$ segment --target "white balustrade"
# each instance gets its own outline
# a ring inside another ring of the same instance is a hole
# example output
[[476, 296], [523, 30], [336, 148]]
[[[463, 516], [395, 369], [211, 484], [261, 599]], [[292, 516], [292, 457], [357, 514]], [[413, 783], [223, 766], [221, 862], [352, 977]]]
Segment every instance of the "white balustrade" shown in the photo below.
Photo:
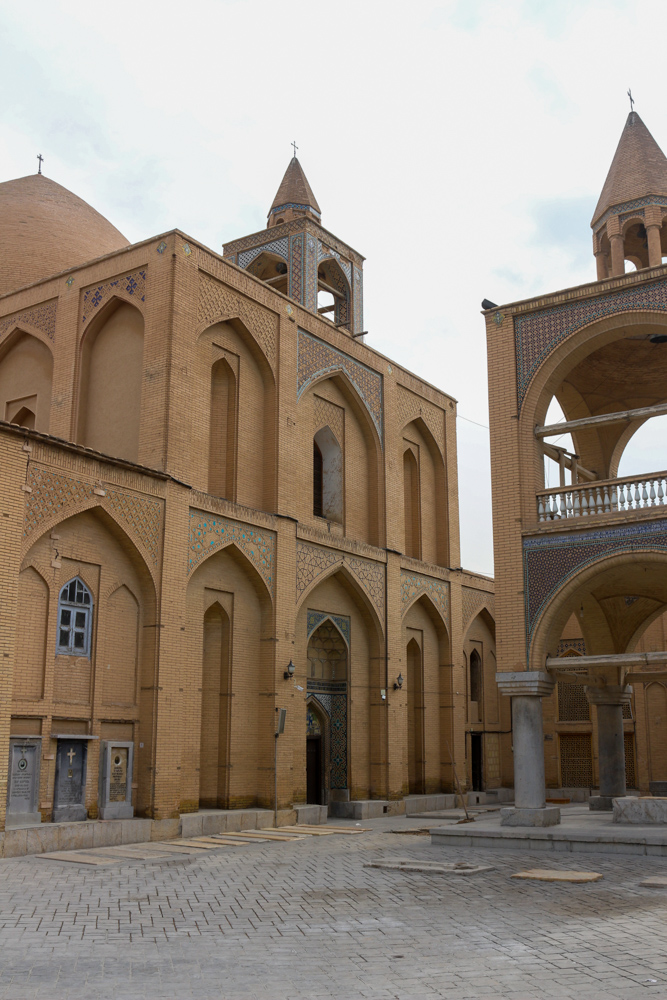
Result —
[[640, 477], [632, 477], [603, 481], [596, 481], [541, 491], [537, 495], [538, 520], [541, 522], [634, 510], [665, 505], [667, 501], [667, 471]]

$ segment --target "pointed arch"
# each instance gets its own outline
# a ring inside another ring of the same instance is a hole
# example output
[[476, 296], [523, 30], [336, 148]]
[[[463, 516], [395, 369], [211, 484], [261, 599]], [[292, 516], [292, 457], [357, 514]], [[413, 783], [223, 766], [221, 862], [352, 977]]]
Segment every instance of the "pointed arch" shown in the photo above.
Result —
[[48, 643], [48, 630], [50, 599], [50, 588], [45, 574], [32, 564], [21, 569], [18, 581], [18, 623], [16, 631], [16, 656], [12, 694], [13, 699], [36, 701], [43, 699]]
[[[427, 794], [453, 788], [454, 780], [448, 748], [453, 746], [453, 686], [451, 640], [443, 615], [428, 593], [423, 592], [416, 595], [402, 619], [402, 655], [407, 681], [407, 733], [409, 753], [406, 780], [409, 786], [422, 789]], [[415, 641], [421, 654], [418, 659], [411, 643]]]
[[384, 636], [384, 625], [379, 612], [370, 598], [362, 582], [349, 565], [342, 559], [328, 567], [310, 583], [297, 600], [296, 608], [297, 614], [309, 600], [313, 592], [324, 582], [331, 577], [340, 575], [358, 596], [361, 600], [365, 609], [370, 616], [379, 637]]
[[422, 602], [427, 609], [429, 614], [436, 621], [439, 628], [442, 627], [449, 639], [449, 617], [447, 609], [439, 606], [426, 591], [418, 591], [405, 605], [402, 611], [402, 619], [404, 619], [412, 607], [418, 602]]
[[106, 527], [112, 528], [112, 532], [121, 532], [119, 537], [126, 539], [140, 561], [142, 567], [150, 576], [155, 591], [158, 575], [157, 566], [141, 541], [129, 533], [126, 525], [113, 508], [106, 504], [104, 499], [94, 496], [81, 499], [78, 503], [76, 509], [63, 515], [63, 511], [57, 511], [49, 517], [45, 517], [35, 524], [28, 536], [24, 538], [22, 546], [22, 558], [25, 558], [40, 539], [55, 527], [68, 521], [87, 511], [91, 511], [102, 520]]
[[[667, 552], [663, 550], [633, 548], [629, 542], [626, 547], [607, 555], [600, 556], [577, 568], [558, 584], [544, 601], [535, 616], [528, 638], [530, 669], [541, 669], [546, 656], [555, 656], [562, 632], [572, 613], [579, 609], [579, 603], [594, 588], [599, 589], [606, 580], [611, 580], [619, 571], [627, 575], [639, 569], [647, 570], [646, 585], [650, 586], [652, 599], [667, 604]], [[627, 583], [633, 593], [641, 592], [643, 588], [631, 583]], [[612, 648], [602, 649], [593, 652], [621, 652]], [[653, 607], [646, 620], [655, 612]], [[612, 641], [610, 636], [605, 639], [605, 643]]]
[[246, 554], [232, 538], [231, 540], [222, 543], [203, 556], [192, 569], [189, 578], [189, 582], [193, 580], [199, 572], [210, 560], [215, 558], [220, 553], [229, 550], [229, 554], [239, 563], [247, 573], [262, 600], [267, 600], [271, 606], [273, 602], [273, 594], [267, 582]]
[[[412, 450], [417, 468], [412, 470], [417, 477], [418, 505], [413, 501], [412, 506], [419, 508], [419, 517], [416, 525], [419, 529], [419, 548], [422, 555], [417, 557], [436, 565], [447, 566], [449, 561], [449, 500], [447, 490], [447, 477], [443, 452], [432, 431], [422, 416], [418, 415], [405, 421], [400, 433], [399, 440], [404, 462], [406, 449]], [[407, 498], [405, 467], [403, 471], [404, 495], [404, 512], [407, 506], [405, 502]]]
[[[343, 476], [344, 494], [343, 505], [345, 534], [376, 546], [383, 546], [385, 537], [384, 472], [382, 444], [374, 418], [368, 404], [343, 368], [336, 367], [328, 371], [318, 373], [299, 395], [299, 408], [312, 406], [316, 388], [323, 382], [331, 382], [330, 394], [339, 400], [338, 405], [345, 408], [347, 415], [345, 419], [344, 466], [353, 463], [358, 472], [355, 476]], [[310, 463], [313, 449], [311, 432], [306, 440], [305, 424], [312, 424], [312, 420], [305, 420], [301, 443]]]
[[103, 307], [99, 315], [93, 318], [82, 336], [79, 349], [76, 441], [103, 453], [135, 462], [139, 462], [144, 340], [144, 316], [138, 306], [114, 295]]
[[[188, 402], [191, 415], [192, 465], [197, 488], [223, 496], [245, 506], [263, 510], [273, 510], [276, 487], [275, 453], [276, 449], [276, 385], [274, 373], [264, 346], [254, 335], [251, 329], [235, 315], [226, 312], [205, 322], [197, 335], [193, 374], [193, 392]], [[244, 462], [237, 461], [239, 441], [243, 442]]]
[[[0, 347], [0, 419], [45, 432], [49, 432], [53, 373], [53, 356], [50, 342], [41, 334], [26, 331], [17, 325]], [[30, 413], [33, 420], [25, 422]]]
[[203, 616], [203, 642], [201, 698], [199, 803], [200, 808], [226, 808], [228, 803], [229, 753], [231, 698], [231, 624], [229, 616], [219, 599], [215, 598], [207, 606]]

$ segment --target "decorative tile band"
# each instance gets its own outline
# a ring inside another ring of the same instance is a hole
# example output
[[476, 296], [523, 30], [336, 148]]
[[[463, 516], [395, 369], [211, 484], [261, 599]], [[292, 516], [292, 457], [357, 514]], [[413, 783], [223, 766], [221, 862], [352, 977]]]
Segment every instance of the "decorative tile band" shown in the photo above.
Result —
[[55, 333], [57, 306], [57, 300], [53, 300], [43, 304], [11, 315], [0, 319], [0, 337], [16, 326], [23, 324], [33, 327], [46, 335], [51, 341], [55, 341]]
[[303, 234], [298, 234], [290, 237], [290, 259], [289, 282], [289, 296], [299, 302], [303, 302]]
[[586, 655], [586, 647], [585, 640], [577, 638], [578, 639], [566, 639], [559, 642], [556, 655], [561, 656], [569, 650], [573, 650], [582, 655]]
[[245, 268], [263, 252], [270, 252], [282, 257], [287, 261], [289, 253], [289, 246], [287, 237], [243, 252], [238, 255], [238, 266]]
[[634, 310], [649, 310], [667, 312], [667, 278], [652, 283], [640, 285], [576, 302], [572, 302], [541, 310], [514, 318], [516, 356], [518, 405], [520, 409], [530, 383], [538, 368], [559, 343], [572, 333], [596, 320], [619, 313]]
[[644, 206], [652, 205], [656, 205], [667, 209], [667, 199], [663, 196], [654, 196], [651, 195], [619, 204], [608, 209], [595, 224], [594, 231], [597, 233], [600, 228], [605, 224], [607, 220], [613, 216], [622, 214]]
[[602, 557], [627, 552], [636, 552], [656, 550], [667, 551], [667, 519], [607, 529], [524, 540], [523, 547], [526, 633], [528, 646], [532, 640], [535, 625], [554, 594], [561, 586], [584, 568]]
[[385, 607], [384, 590], [385, 566], [379, 563], [298, 540], [296, 555], [296, 596], [297, 602], [314, 581], [334, 565], [346, 565], [354, 574], [373, 605], [384, 629], [384, 611]]
[[144, 304], [146, 296], [146, 270], [142, 269], [114, 280], [87, 289], [82, 295], [82, 312], [81, 317], [83, 326], [94, 316], [99, 306], [115, 295], [125, 298], [126, 296]]
[[340, 351], [299, 329], [298, 334], [297, 359], [297, 400], [309, 386], [325, 374], [343, 370], [357, 391], [370, 415], [377, 430], [382, 445], [383, 441], [383, 425], [382, 402], [383, 395], [382, 376]]
[[309, 638], [324, 620], [330, 620], [336, 627], [349, 648], [350, 642], [350, 620], [348, 617], [331, 614], [325, 612], [313, 611], [309, 609], [307, 613], [307, 637]]
[[307, 211], [313, 214], [317, 219], [321, 219], [321, 213], [309, 205], [293, 203], [286, 203], [271, 209], [269, 214], [272, 215], [277, 214], [288, 209], [295, 209], [299, 211]]
[[230, 544], [234, 543], [245, 554], [264, 580], [272, 596], [274, 595], [274, 568], [276, 537], [274, 532], [262, 530], [254, 526], [219, 516], [213, 516], [201, 510], [190, 510], [189, 519], [189, 545], [188, 572], [190, 572], [210, 554]]
[[417, 597], [426, 594], [438, 609], [446, 623], [449, 624], [449, 584], [445, 581], [406, 572], [402, 570], [400, 575], [402, 607], [405, 612]]

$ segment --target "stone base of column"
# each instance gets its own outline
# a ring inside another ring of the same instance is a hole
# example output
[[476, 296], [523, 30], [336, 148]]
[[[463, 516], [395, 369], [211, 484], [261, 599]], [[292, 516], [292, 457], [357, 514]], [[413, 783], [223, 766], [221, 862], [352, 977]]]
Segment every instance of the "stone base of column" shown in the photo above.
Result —
[[501, 826], [512, 826], [545, 827], [559, 824], [561, 820], [560, 808], [552, 806], [538, 808], [526, 808], [506, 807], [501, 809]]
[[615, 797], [604, 795], [596, 795], [589, 798], [589, 809], [593, 811], [613, 811], [613, 798]]

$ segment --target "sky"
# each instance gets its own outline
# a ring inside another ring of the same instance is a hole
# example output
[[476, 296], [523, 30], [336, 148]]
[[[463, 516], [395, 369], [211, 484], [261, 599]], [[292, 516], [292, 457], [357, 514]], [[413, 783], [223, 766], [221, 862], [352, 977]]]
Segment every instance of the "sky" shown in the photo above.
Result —
[[[485, 335], [479, 304], [484, 297], [502, 304], [595, 280], [590, 220], [629, 110], [626, 90], [631, 86], [636, 108], [661, 147], [667, 151], [667, 118], [660, 46], [646, 44], [667, 30], [667, 5], [653, 0], [411, 0], [340, 0], [335, 6], [306, 0], [192, 0], [186, 5], [164, 0], [115, 7], [90, 0], [40, 0], [21, 4], [0, 2], [0, 181], [32, 173], [42, 152], [46, 174], [92, 204], [134, 243], [176, 227], [220, 253], [222, 243], [261, 229], [296, 142], [297, 153], [322, 210], [323, 225], [366, 257], [364, 286], [366, 343], [457, 398], [462, 565], [479, 573], [493, 573]], [[664, 432], [646, 430], [629, 449], [622, 473], [667, 467], [660, 453]]]

